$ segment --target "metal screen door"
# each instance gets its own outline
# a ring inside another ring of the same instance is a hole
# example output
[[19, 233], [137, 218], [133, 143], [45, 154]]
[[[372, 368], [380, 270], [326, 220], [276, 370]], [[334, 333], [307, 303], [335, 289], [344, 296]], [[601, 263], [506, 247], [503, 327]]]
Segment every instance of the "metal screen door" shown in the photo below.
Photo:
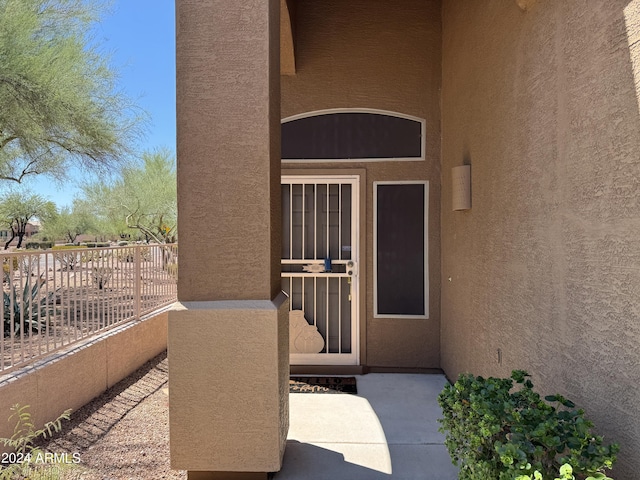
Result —
[[291, 363], [308, 365], [337, 364], [358, 364], [358, 232], [359, 178], [352, 176], [282, 176], [282, 209], [283, 229], [282, 252], [282, 288], [290, 296], [290, 333]]

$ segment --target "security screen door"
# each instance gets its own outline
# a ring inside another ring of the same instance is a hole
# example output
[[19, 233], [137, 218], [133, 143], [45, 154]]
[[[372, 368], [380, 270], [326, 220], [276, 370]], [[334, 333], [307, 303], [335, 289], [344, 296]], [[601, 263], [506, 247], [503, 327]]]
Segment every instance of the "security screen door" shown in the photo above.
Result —
[[349, 176], [282, 176], [282, 210], [283, 228], [282, 251], [282, 288], [290, 296], [290, 335], [291, 363], [301, 365], [358, 364], [358, 231], [359, 177]]

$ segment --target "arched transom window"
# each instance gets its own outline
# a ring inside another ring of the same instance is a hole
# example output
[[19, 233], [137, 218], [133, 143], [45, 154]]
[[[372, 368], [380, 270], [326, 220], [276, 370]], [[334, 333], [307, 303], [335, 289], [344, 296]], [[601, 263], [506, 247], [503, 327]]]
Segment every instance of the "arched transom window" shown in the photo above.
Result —
[[282, 161], [342, 161], [423, 160], [425, 145], [425, 123], [423, 119], [388, 111], [361, 109], [334, 109], [313, 112], [286, 118], [282, 122]]

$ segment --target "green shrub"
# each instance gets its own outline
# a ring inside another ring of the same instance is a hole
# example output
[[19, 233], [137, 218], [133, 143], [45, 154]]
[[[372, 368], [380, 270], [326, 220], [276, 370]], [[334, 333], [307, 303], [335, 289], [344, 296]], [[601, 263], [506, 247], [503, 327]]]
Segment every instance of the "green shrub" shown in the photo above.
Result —
[[71, 410], [67, 410], [52, 422], [47, 422], [42, 429], [36, 429], [31, 416], [28, 405], [22, 406], [18, 404], [11, 407], [12, 414], [8, 420], [16, 422], [12, 438], [0, 438], [0, 443], [14, 451], [13, 457], [18, 461], [14, 463], [0, 465], [0, 480], [37, 479], [48, 480], [58, 479], [64, 477], [64, 471], [69, 469], [72, 465], [60, 464], [46, 464], [43, 459], [45, 453], [33, 444], [36, 440], [49, 438], [56, 432], [60, 432], [62, 428], [61, 421], [70, 419]]
[[27, 242], [26, 241], [25, 248], [28, 249], [42, 249], [44, 250], [53, 248], [54, 244], [54, 242], [50, 241], [44, 241], [31, 240]]
[[89, 248], [94, 248], [109, 247], [111, 243], [107, 242], [86, 242], [86, 244], [82, 244]]
[[2, 267], [5, 281], [8, 281], [10, 277], [12, 272], [16, 272], [19, 268], [19, 261], [17, 256], [12, 256], [8, 257], [3, 257], [2, 262]]
[[85, 247], [81, 246], [70, 244], [67, 244], [63, 245], [56, 245], [51, 248], [56, 251], [61, 250], [80, 250], [84, 248]]
[[[573, 474], [573, 468], [568, 464], [563, 464], [559, 469], [559, 476], [553, 479], [556, 480], [575, 480], [575, 476]], [[514, 480], [542, 480], [543, 478], [542, 474], [536, 470], [533, 475], [518, 475]], [[602, 473], [597, 473], [592, 476], [585, 477], [585, 480], [615, 480]]]
[[[559, 395], [546, 396], [544, 400], [535, 392], [526, 372], [515, 370], [509, 379], [475, 377], [469, 374], [462, 374], [455, 384], [446, 386], [440, 394], [438, 400], [443, 412], [440, 431], [446, 434], [446, 444], [454, 464], [460, 468], [459, 480], [508, 480], [534, 478], [553, 480], [564, 464], [570, 464], [581, 479], [590, 474], [596, 478], [606, 469], [611, 468], [619, 449], [617, 443], [604, 447], [602, 437], [594, 435], [591, 431], [593, 424], [584, 417], [584, 411], [576, 408], [572, 402]], [[520, 387], [513, 390], [513, 380]]]

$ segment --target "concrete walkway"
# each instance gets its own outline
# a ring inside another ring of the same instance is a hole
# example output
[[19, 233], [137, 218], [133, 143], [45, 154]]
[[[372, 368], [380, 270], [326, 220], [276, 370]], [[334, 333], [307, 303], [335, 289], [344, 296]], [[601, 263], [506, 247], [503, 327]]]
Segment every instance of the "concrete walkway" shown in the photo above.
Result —
[[396, 374], [369, 374], [357, 377], [358, 395], [342, 394], [290, 394], [290, 429], [282, 470], [273, 476], [274, 480], [374, 480], [378, 479], [431, 480], [457, 480], [457, 472], [443, 443], [445, 438], [438, 431], [438, 419], [441, 415], [436, 397], [447, 381], [442, 375]]

